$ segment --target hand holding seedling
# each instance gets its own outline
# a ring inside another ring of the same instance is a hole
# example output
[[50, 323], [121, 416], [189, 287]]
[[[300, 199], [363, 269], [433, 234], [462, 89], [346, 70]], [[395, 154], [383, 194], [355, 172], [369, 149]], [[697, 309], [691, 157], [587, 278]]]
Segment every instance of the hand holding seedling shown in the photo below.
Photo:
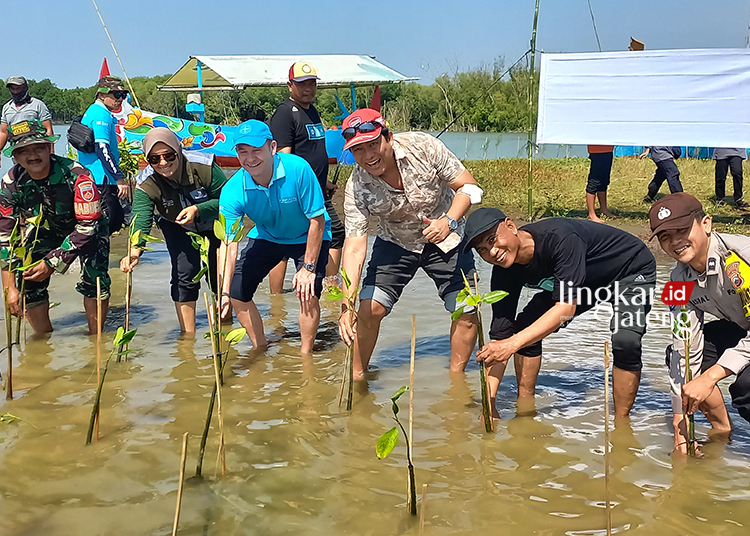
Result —
[[708, 370], [707, 371], [696, 378], [688, 382], [682, 386], [682, 400], [683, 412], [688, 415], [692, 415], [699, 409], [699, 405], [703, 403], [709, 396], [715, 387], [718, 380], [714, 380]]
[[23, 276], [25, 280], [29, 281], [40, 282], [45, 280], [50, 277], [54, 270], [52, 267], [45, 262], [38, 262], [40, 263], [31, 266], [23, 272]]
[[429, 226], [423, 230], [422, 233], [431, 243], [439, 243], [446, 239], [450, 233], [450, 228], [448, 222], [445, 218], [434, 219], [430, 219], [422, 215], [422, 221]]
[[141, 252], [137, 249], [130, 249], [129, 255], [122, 258], [120, 263], [120, 267], [122, 272], [127, 273], [131, 272], [134, 268], [139, 262]]
[[476, 351], [477, 361], [484, 361], [488, 367], [496, 363], [505, 363], [521, 348], [517, 343], [517, 338], [514, 336], [506, 339], [490, 341]]
[[198, 206], [193, 205], [183, 209], [177, 216], [174, 222], [180, 225], [184, 225], [192, 223], [198, 215]]
[[21, 316], [20, 297], [20, 292], [17, 287], [13, 284], [8, 284], [8, 304], [10, 312], [13, 316]]

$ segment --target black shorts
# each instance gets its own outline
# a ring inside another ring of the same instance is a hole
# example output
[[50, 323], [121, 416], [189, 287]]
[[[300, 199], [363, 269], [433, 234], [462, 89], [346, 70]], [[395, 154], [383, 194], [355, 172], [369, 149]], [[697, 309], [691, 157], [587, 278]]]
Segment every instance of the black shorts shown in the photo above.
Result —
[[423, 269], [436, 285], [440, 297], [444, 302], [446, 310], [453, 312], [456, 308], [456, 297], [459, 291], [464, 288], [462, 269], [473, 286], [473, 274], [475, 270], [473, 254], [469, 252], [464, 252], [460, 246], [447, 253], [442, 252], [435, 244], [427, 244], [421, 253], [411, 252], [393, 243], [377, 237], [375, 241], [360, 295], [361, 300], [372, 299], [384, 306], [389, 314], [402, 293], [404, 288], [413, 278], [419, 268]]
[[595, 194], [599, 192], [606, 192], [607, 188], [610, 183], [611, 170], [613, 161], [613, 152], [607, 152], [605, 153], [590, 153], [589, 156], [591, 162], [586, 192], [590, 194]]
[[326, 198], [325, 204], [325, 208], [331, 220], [331, 229], [332, 237], [330, 249], [342, 249], [344, 245], [345, 235], [345, 228], [335, 209], [331, 200]]
[[[622, 370], [637, 371], [642, 369], [642, 353], [641, 340], [646, 331], [648, 314], [651, 309], [650, 299], [646, 299], [644, 303], [633, 303], [633, 298], [640, 295], [650, 296], [655, 284], [656, 272], [628, 276], [617, 282], [618, 296], [624, 298], [627, 304], [618, 298], [618, 302], [614, 303], [614, 291], [611, 300], [606, 301], [613, 304], [613, 313], [610, 323], [612, 333], [612, 350], [614, 365]], [[510, 326], [505, 323], [500, 325], [493, 321], [490, 331], [490, 337], [493, 341], [506, 339], [528, 327], [555, 305], [552, 292], [543, 291], [534, 295], [525, 307], [517, 316], [514, 324]], [[534, 357], [542, 355], [542, 341], [537, 341], [517, 351], [522, 356]], [[598, 305], [592, 302], [588, 304], [577, 304], [574, 318]], [[567, 327], [569, 321], [560, 327]]]
[[[249, 239], [246, 246], [237, 260], [230, 290], [230, 297], [243, 302], [251, 302], [260, 283], [279, 262], [286, 258], [294, 259], [297, 271], [303, 267], [306, 244], [281, 244], [259, 239]], [[327, 266], [330, 241], [323, 240], [316, 265], [316, 276], [314, 290], [316, 297], [320, 297]]]

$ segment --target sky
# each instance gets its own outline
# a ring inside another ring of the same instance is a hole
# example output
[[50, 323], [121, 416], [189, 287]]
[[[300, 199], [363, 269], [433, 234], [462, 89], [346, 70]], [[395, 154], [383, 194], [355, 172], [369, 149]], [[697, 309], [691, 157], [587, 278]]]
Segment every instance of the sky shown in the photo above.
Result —
[[[267, 54], [329, 54], [369, 54], [397, 71], [428, 84], [441, 74], [489, 66], [499, 58], [507, 68], [529, 49], [535, 0], [458, 0], [294, 1], [202, 0], [96, 0], [129, 77], [175, 73], [192, 55]], [[48, 78], [62, 89], [95, 84], [103, 57], [107, 57], [113, 75], [123, 74], [91, 0], [0, 0], [0, 18], [6, 31], [0, 50], [0, 78], [18, 74], [37, 80]], [[632, 36], [644, 42], [647, 49], [746, 48], [750, 18], [750, 0], [699, 1], [695, 0], [590, 0], [603, 51], [626, 50]], [[587, 0], [541, 0], [536, 49], [547, 52], [590, 52], [598, 50]]]

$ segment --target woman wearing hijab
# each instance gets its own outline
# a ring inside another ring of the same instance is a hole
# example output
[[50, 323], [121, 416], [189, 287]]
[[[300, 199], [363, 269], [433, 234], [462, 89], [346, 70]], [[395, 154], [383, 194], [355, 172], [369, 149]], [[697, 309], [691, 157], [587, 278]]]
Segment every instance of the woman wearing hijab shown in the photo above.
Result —
[[[199, 296], [200, 282], [192, 281], [201, 269], [201, 260], [199, 251], [193, 247], [188, 231], [200, 234], [210, 238], [209, 269], [211, 288], [216, 284], [216, 255], [220, 242], [213, 233], [213, 222], [217, 217], [221, 189], [227, 181], [225, 174], [214, 161], [213, 155], [192, 151], [183, 151], [179, 140], [171, 130], [160, 127], [149, 130], [143, 141], [143, 150], [149, 165], [137, 175], [132, 211], [136, 229], [147, 235], [151, 230], [155, 210], [157, 214], [157, 225], [162, 231], [171, 261], [171, 293], [182, 332], [195, 332], [195, 304]], [[143, 250], [131, 248], [128, 255], [121, 260], [122, 272], [130, 272], [138, 262]]]

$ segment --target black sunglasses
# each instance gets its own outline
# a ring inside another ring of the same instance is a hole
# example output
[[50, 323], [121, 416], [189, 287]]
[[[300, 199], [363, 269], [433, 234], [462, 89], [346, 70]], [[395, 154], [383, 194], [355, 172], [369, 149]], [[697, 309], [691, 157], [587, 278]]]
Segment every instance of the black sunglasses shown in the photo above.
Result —
[[342, 135], [344, 139], [349, 140], [353, 138], [358, 132], [365, 133], [369, 133], [385, 126], [375, 120], [372, 121], [365, 122], [355, 126], [346, 128], [342, 130]]
[[126, 99], [128, 95], [128, 91], [113, 91], [112, 94], [115, 99]]
[[149, 164], [154, 165], [158, 165], [163, 157], [166, 163], [170, 163], [174, 162], [177, 157], [177, 153], [173, 152], [169, 152], [162, 154], [156, 154], [147, 156], [146, 160], [147, 160]]

